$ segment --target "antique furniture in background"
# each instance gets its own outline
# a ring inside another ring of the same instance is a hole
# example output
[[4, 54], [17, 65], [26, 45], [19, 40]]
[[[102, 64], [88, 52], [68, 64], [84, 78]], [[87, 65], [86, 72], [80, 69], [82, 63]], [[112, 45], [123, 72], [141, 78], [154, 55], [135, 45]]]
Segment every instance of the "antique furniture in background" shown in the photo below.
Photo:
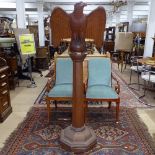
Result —
[[27, 28], [29, 29], [30, 33], [34, 34], [35, 46], [38, 47], [39, 47], [39, 40], [38, 29], [38, 25], [28, 25]]
[[152, 56], [155, 57], [155, 37], [152, 38], [154, 42], [153, 48], [153, 51]]
[[143, 56], [144, 52], [145, 41], [146, 33], [147, 32], [131, 32], [133, 33], [134, 45], [134, 50], [135, 56]]
[[153, 57], [145, 57], [147, 58], [138, 59], [138, 62], [144, 65], [148, 65], [152, 67], [155, 67], [155, 58]]
[[13, 45], [15, 42], [15, 38], [1, 38], [0, 36], [0, 47], [6, 50], [9, 49], [7, 50], [12, 49], [10, 48], [14, 46]]
[[[143, 58], [143, 56], [131, 56], [130, 63], [131, 61], [130, 74], [130, 78], [129, 87], [131, 88], [139, 91], [140, 89], [140, 78], [139, 80], [140, 74], [143, 70], [144, 66], [140, 63], [139, 62], [138, 60], [141, 58]], [[137, 73], [137, 81], [134, 80], [134, 82], [132, 82], [132, 75], [133, 71]], [[130, 86], [132, 85], [138, 85], [138, 88], [137, 89], [133, 87]]]
[[15, 55], [9, 55], [2, 50], [0, 50], [0, 57], [6, 60], [7, 64], [8, 68], [9, 66], [8, 71], [9, 86], [10, 89], [15, 89], [15, 88], [17, 84], [19, 85], [18, 73], [17, 58]]
[[[150, 84], [153, 83], [154, 85], [155, 81], [155, 57], [148, 57], [144, 58], [138, 59], [138, 63], [142, 64], [143, 66], [143, 71], [142, 69], [141, 77], [144, 81], [144, 93], [141, 97], [140, 95], [140, 98], [145, 96], [145, 93], [147, 89], [151, 90], [150, 88]], [[148, 85], [145, 83], [148, 82]]]
[[110, 52], [112, 59], [113, 57], [114, 50], [115, 40], [114, 42], [115, 38], [115, 27], [108, 27], [110, 28], [106, 28], [106, 34], [105, 41], [103, 43], [103, 47], [104, 51], [109, 52]]
[[128, 32], [129, 26], [129, 22], [121, 22], [118, 26], [118, 32]]
[[[52, 45], [53, 43], [54, 47], [58, 47], [60, 43], [63, 38], [71, 38], [71, 31], [69, 25], [69, 19], [67, 13], [65, 12], [60, 8], [55, 8], [52, 13], [51, 16], [50, 20], [50, 24], [52, 28], [51, 30], [52, 36], [51, 41], [52, 39]], [[106, 18], [107, 17], [101, 14], [102, 11], [98, 9], [96, 12], [91, 12], [93, 13], [88, 14], [87, 18], [88, 22], [86, 30], [86, 38], [90, 38], [94, 39], [94, 41], [96, 45], [97, 48], [101, 48], [102, 47], [104, 31], [105, 31], [105, 25], [104, 25]]]
[[18, 71], [17, 58], [16, 56], [7, 56], [6, 58], [7, 64], [9, 67], [9, 71], [8, 69], [9, 75], [9, 88], [11, 89], [15, 89], [16, 85], [18, 84], [19, 85]]
[[115, 42], [110, 40], [105, 41], [107, 40], [105, 40], [103, 44], [103, 47], [104, 51], [109, 52], [110, 52], [112, 57], [113, 57], [114, 50]]
[[113, 41], [115, 40], [115, 27], [109, 27], [107, 28], [106, 29], [106, 35], [105, 40], [108, 41], [110, 40]]
[[0, 58], [0, 122], [3, 122], [8, 116], [12, 111], [12, 109], [10, 101], [10, 95], [9, 91], [8, 78], [8, 68], [6, 60], [2, 58]]
[[39, 47], [37, 48], [36, 49], [36, 57], [35, 58], [36, 68], [41, 69], [48, 69], [48, 65], [50, 58], [49, 50], [48, 47]]
[[[119, 120], [119, 111], [120, 99], [119, 95], [120, 87], [118, 82], [117, 79], [112, 76], [111, 63], [111, 62], [110, 58], [94, 58], [88, 60], [88, 81], [86, 91], [86, 95], [87, 107], [88, 105], [88, 101], [99, 101], [108, 102], [109, 104], [109, 108], [111, 107], [111, 103], [114, 102], [116, 103], [116, 122], [120, 121]], [[112, 86], [112, 78], [117, 81], [117, 84], [113, 90]], [[97, 70], [96, 68], [97, 65]]]
[[0, 37], [10, 37], [8, 36], [12, 35], [12, 29], [11, 25], [13, 21], [13, 19], [8, 17], [0, 17]]
[[118, 32], [117, 34], [116, 32], [115, 47], [116, 52], [118, 52], [118, 68], [120, 63], [121, 65], [121, 73], [123, 70], [123, 65], [125, 61], [125, 68], [126, 66], [126, 65], [129, 61], [130, 63], [130, 56], [132, 55], [133, 49], [133, 33], [131, 32]]

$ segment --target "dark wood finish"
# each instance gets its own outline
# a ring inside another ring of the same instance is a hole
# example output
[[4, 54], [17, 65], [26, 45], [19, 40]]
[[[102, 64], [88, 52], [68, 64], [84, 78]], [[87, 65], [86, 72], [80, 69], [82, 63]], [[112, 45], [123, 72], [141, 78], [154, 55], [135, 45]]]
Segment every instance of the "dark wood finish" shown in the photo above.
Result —
[[39, 69], [48, 69], [48, 65], [50, 57], [49, 55], [49, 51], [48, 47], [39, 47], [37, 48], [36, 49], [36, 58], [35, 56], [36, 64], [36, 68]]
[[85, 35], [86, 35], [87, 20], [86, 15], [85, 16], [81, 10], [83, 10], [83, 8], [87, 5], [84, 3], [76, 3], [74, 7], [74, 11], [69, 16], [70, 22], [71, 36], [70, 51], [75, 52], [82, 52], [86, 51]]
[[147, 58], [138, 59], [137, 61], [142, 64], [145, 65], [150, 65], [151, 67], [155, 67], [155, 57], [145, 57]]
[[111, 40], [109, 41], [114, 41], [115, 39], [115, 27], [108, 27], [110, 28], [106, 28], [106, 36], [105, 40], [107, 41]]
[[8, 70], [9, 82], [9, 88], [11, 89], [15, 89], [15, 88], [18, 83], [19, 86], [18, 72], [17, 61], [17, 57], [15, 56], [11, 56], [7, 54], [4, 52], [0, 52], [0, 57], [5, 59], [9, 68]]
[[38, 29], [38, 25], [28, 25], [27, 28], [29, 29], [30, 33], [34, 34], [35, 46], [38, 47], [39, 47], [39, 38]]
[[[71, 31], [69, 23], [69, 17], [67, 13], [60, 8], [55, 8], [52, 13], [51, 15], [50, 22], [52, 36], [51, 41], [52, 39], [52, 45], [53, 43], [54, 47], [58, 47], [60, 43], [63, 38], [71, 38]], [[101, 7], [98, 7], [97, 9], [92, 12], [88, 15], [87, 16], [87, 24], [86, 33], [85, 37], [94, 39], [95, 43], [97, 47], [98, 48], [102, 47], [104, 32], [105, 28], [106, 16], [105, 9]]]
[[72, 117], [72, 126], [76, 128], [82, 128], [84, 125], [84, 94], [83, 75], [83, 63], [84, 59], [86, 56], [85, 51], [86, 53], [86, 46], [85, 39], [87, 23], [87, 19], [86, 15], [83, 14], [83, 9], [86, 5], [85, 3], [81, 2], [74, 4], [74, 9], [73, 13], [69, 15], [71, 32], [71, 37], [70, 52], [71, 50], [70, 56], [73, 62], [73, 98]]
[[113, 41], [109, 41], [111, 40], [108, 41], [104, 41], [103, 48], [104, 46], [104, 50], [109, 52], [114, 51], [115, 42]]
[[84, 93], [83, 76], [83, 61], [86, 56], [83, 52], [80, 56], [75, 53], [71, 53], [70, 55], [73, 61], [73, 98], [72, 115], [72, 123], [73, 127], [78, 128], [80, 128], [84, 126], [85, 117], [84, 116]]
[[153, 51], [152, 56], [155, 57], [155, 37], [152, 38], [154, 42], [153, 48]]
[[0, 122], [3, 122], [8, 116], [12, 111], [11, 103], [10, 102], [10, 95], [9, 91], [8, 78], [8, 70], [9, 66], [8, 68], [6, 61], [2, 58], [0, 58]]
[[118, 31], [121, 32], [128, 32], [129, 28], [129, 22], [121, 22], [119, 26], [118, 27]]
[[85, 152], [87, 150], [93, 147], [96, 143], [96, 137], [94, 131], [88, 127], [84, 125], [85, 121], [85, 113], [84, 98], [84, 94], [83, 73], [83, 62], [86, 56], [86, 50], [85, 37], [87, 25], [87, 17], [88, 19], [90, 18], [83, 14], [83, 9], [86, 5], [85, 3], [81, 2], [74, 4], [74, 9], [73, 13], [69, 15], [69, 22], [71, 30], [71, 37], [70, 56], [73, 62], [73, 94], [72, 101], [73, 99], [72, 110], [72, 125], [67, 127], [61, 132], [60, 141], [65, 149], [69, 149], [77, 153]]
[[18, 84], [19, 86], [18, 72], [17, 61], [17, 57], [15, 56], [10, 57], [12, 56], [8, 57], [7, 57], [6, 61], [7, 59], [7, 63], [9, 67], [9, 74], [10, 72], [9, 77], [9, 85], [10, 89], [15, 89], [16, 85]]

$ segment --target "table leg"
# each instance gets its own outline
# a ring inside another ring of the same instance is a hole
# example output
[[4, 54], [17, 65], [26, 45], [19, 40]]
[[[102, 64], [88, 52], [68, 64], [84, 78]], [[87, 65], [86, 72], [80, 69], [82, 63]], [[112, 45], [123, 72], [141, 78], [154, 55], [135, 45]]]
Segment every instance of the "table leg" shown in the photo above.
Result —
[[124, 53], [125, 52], [121, 51], [121, 73], [123, 70], [123, 61]]

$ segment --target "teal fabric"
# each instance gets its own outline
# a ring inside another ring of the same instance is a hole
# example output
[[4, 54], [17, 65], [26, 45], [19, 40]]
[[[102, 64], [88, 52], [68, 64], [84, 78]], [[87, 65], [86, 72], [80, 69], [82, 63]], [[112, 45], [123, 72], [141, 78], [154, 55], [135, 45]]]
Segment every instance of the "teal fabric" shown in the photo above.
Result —
[[57, 85], [56, 85], [52, 88], [48, 94], [48, 97], [72, 97], [72, 84], [59, 84]]
[[116, 99], [118, 98], [118, 94], [111, 88], [113, 87], [102, 85], [94, 85], [89, 87], [88, 86], [86, 94], [86, 98], [99, 99]]
[[67, 83], [65, 84], [70, 83], [68, 84], [73, 83], [73, 64], [71, 59], [69, 58], [58, 58], [56, 62], [56, 84], [63, 84]]
[[88, 62], [88, 87], [94, 85], [104, 85], [111, 86], [111, 60], [108, 58], [96, 58], [94, 59], [90, 59]]

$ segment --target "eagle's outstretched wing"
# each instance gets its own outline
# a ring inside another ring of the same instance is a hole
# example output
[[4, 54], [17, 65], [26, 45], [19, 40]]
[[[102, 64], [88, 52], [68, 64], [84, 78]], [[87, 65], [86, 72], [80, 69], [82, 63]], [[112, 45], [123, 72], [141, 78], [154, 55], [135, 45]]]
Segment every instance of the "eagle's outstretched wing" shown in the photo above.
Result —
[[[61, 39], [66, 38], [70, 38], [71, 36], [71, 32], [69, 22], [69, 14], [68, 14], [62, 9], [58, 7], [54, 9], [51, 15], [50, 22], [51, 31], [52, 35], [52, 45], [53, 43], [54, 47], [58, 47], [60, 43]], [[89, 14], [87, 16], [87, 22], [86, 34], [86, 38], [91, 38], [95, 40], [95, 43], [98, 49], [99, 48], [102, 46], [103, 41], [104, 29], [105, 31], [106, 15], [105, 10], [103, 7], [99, 7], [93, 11]]]
[[54, 47], [58, 47], [60, 43], [60, 41], [64, 38], [70, 38], [71, 36], [71, 34], [69, 24], [69, 17], [67, 13], [62, 9], [58, 7], [56, 8], [52, 11], [52, 13], [50, 19], [50, 24], [52, 36], [52, 45], [53, 43]]
[[86, 38], [93, 38], [95, 41], [95, 45], [96, 43], [97, 48], [100, 48], [102, 45], [104, 37], [105, 26], [106, 22], [106, 13], [104, 8], [103, 7], [99, 7], [93, 11], [89, 14], [87, 16], [87, 25], [86, 34]]

